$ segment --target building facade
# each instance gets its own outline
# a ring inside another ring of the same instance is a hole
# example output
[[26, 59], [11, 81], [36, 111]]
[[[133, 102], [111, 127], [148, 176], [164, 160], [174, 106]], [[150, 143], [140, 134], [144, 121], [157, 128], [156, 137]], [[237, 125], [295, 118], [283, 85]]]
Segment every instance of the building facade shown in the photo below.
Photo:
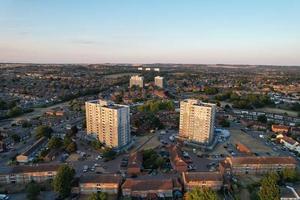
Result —
[[134, 178], [128, 178], [124, 183], [122, 186], [122, 195], [125, 197], [131, 197], [141, 199], [151, 199], [168, 198], [172, 199], [173, 197], [173, 191], [177, 189], [178, 185], [178, 184], [174, 182], [175, 181], [170, 178], [150, 178], [146, 179]]
[[134, 86], [140, 86], [138, 87], [143, 88], [143, 83], [144, 85], [143, 81], [144, 83], [144, 78], [140, 76], [136, 75], [137, 76], [132, 76], [130, 79], [130, 88]]
[[130, 129], [130, 123], [129, 106], [116, 104], [112, 102], [100, 100], [92, 100], [94, 101], [89, 101], [85, 103], [86, 111], [86, 117], [87, 133], [92, 135], [107, 146], [113, 148], [119, 148], [123, 147], [127, 145], [131, 142]]
[[189, 191], [197, 187], [206, 187], [210, 188], [214, 190], [220, 190], [223, 185], [223, 177], [220, 172], [183, 172], [182, 174], [182, 178], [185, 191]]
[[156, 86], [160, 88], [164, 88], [164, 78], [160, 76], [156, 76], [154, 80], [155, 82], [155, 86]]
[[12, 184], [16, 183], [17, 184], [23, 184], [28, 183], [32, 181], [38, 182], [42, 182], [53, 179], [57, 173], [59, 166], [60, 165], [40, 165], [38, 166], [17, 166], [13, 167], [10, 171], [6, 173], [0, 174], [0, 184]]
[[114, 174], [99, 174], [101, 175], [85, 176], [80, 177], [79, 187], [81, 195], [82, 194], [90, 194], [100, 192], [104, 192], [110, 194], [115, 194], [117, 195], [119, 190], [122, 179], [120, 175]]
[[272, 172], [282, 171], [284, 169], [295, 169], [296, 167], [296, 160], [292, 157], [281, 157], [273, 156], [267, 157], [259, 156], [261, 157], [253, 156], [247, 156], [243, 157], [228, 157], [223, 161], [220, 163], [220, 167], [219, 168], [222, 173], [230, 173], [235, 175], [252, 174], [266, 174]]
[[194, 142], [207, 144], [213, 141], [216, 106], [215, 104], [208, 103], [204, 103], [194, 99], [188, 99], [180, 102], [180, 116], [179, 135], [180, 137], [188, 140]]

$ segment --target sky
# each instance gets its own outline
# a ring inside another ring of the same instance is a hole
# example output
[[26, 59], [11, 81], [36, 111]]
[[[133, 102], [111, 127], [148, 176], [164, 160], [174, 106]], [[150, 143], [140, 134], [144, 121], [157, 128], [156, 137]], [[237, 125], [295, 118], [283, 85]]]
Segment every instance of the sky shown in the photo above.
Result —
[[300, 0], [294, 0], [0, 0], [0, 62], [68, 63], [183, 63], [206, 64], [259, 64], [282, 65], [300, 65]]

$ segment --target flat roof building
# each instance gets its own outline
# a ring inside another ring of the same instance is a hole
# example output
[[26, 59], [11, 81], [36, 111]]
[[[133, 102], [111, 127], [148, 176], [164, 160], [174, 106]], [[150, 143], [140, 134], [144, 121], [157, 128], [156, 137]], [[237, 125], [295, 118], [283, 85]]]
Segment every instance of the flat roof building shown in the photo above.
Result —
[[102, 143], [109, 147], [118, 149], [123, 147], [127, 145], [131, 142], [130, 127], [130, 123], [129, 106], [125, 105], [115, 104], [113, 102], [100, 100], [92, 100], [94, 101], [89, 101], [85, 103], [86, 110], [86, 114], [87, 134], [93, 135], [96, 138]]
[[208, 144], [212, 142], [214, 134], [214, 128], [216, 108], [216, 104], [204, 103], [198, 100], [194, 99], [188, 99], [180, 102], [180, 118], [179, 133], [179, 137], [192, 142]]

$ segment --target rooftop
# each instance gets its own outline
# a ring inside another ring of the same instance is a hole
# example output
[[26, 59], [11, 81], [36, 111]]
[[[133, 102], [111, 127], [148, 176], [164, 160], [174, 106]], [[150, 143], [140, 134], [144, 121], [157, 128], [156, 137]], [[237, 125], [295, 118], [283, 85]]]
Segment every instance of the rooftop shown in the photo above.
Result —
[[27, 156], [31, 155], [34, 151], [41, 147], [41, 145], [45, 143], [47, 140], [47, 138], [45, 137], [43, 137], [38, 140], [32, 145], [22, 153], [22, 155]]
[[122, 189], [130, 189], [136, 191], [155, 190], [172, 190], [173, 186], [173, 180], [170, 178], [155, 178], [151, 177], [153, 178], [143, 178], [131, 179], [133, 178], [126, 179], [126, 180], [122, 186]]
[[292, 157], [288, 156], [289, 157], [280, 157], [274, 156], [266, 157], [262, 156], [260, 157], [248, 156], [246, 157], [229, 157], [225, 160], [230, 160], [230, 161], [233, 165], [236, 164], [296, 164], [296, 160]]
[[186, 182], [195, 181], [222, 181], [222, 174], [221, 176], [220, 172], [183, 172], [182, 175], [183, 177]]
[[13, 174], [24, 173], [41, 172], [53, 171], [57, 171], [60, 165], [55, 165], [41, 164], [43, 165], [26, 166], [16, 166], [11, 168], [10, 167], [8, 171], [2, 172], [2, 174], [8, 174], [6, 173]]

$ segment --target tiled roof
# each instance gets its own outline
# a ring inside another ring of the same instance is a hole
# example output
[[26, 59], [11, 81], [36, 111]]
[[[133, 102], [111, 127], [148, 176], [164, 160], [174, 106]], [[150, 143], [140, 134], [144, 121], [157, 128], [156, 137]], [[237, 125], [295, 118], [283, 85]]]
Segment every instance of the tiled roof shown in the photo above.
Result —
[[290, 157], [275, 157], [277, 156], [263, 157], [264, 156], [258, 157], [252, 156], [248, 156], [246, 157], [230, 157], [229, 159], [233, 165], [238, 164], [296, 164], [296, 162], [294, 158]]
[[80, 179], [80, 183], [120, 183], [121, 181], [121, 176], [117, 174], [101, 174], [99, 175], [89, 175], [81, 176]]
[[186, 182], [195, 181], [222, 181], [222, 174], [221, 176], [220, 172], [183, 172], [182, 175], [183, 177]]
[[21, 173], [38, 172], [42, 172], [53, 171], [57, 171], [60, 165], [38, 165], [34, 166], [16, 166], [12, 168], [11, 173]]

